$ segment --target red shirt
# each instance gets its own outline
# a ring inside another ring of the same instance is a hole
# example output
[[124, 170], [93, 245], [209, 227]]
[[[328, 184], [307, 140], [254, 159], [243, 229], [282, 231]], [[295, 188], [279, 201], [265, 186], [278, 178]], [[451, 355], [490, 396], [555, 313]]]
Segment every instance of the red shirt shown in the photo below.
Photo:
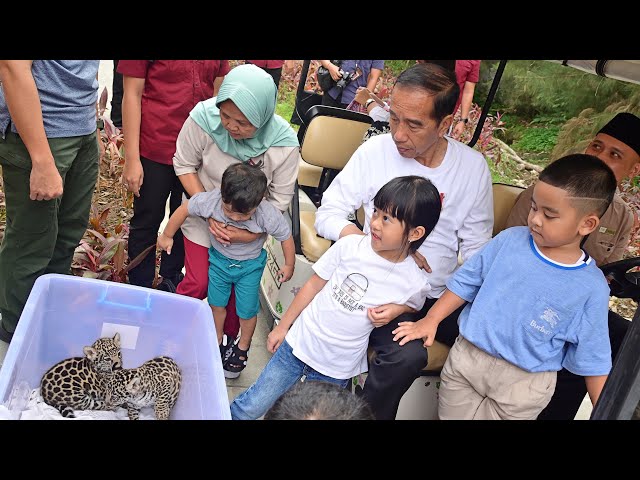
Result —
[[172, 165], [172, 158], [175, 152], [177, 137], [190, 112], [198, 102], [212, 98], [215, 78], [225, 76], [230, 69], [228, 60], [120, 60], [116, 71], [127, 76], [146, 79], [141, 102], [140, 155], [150, 160], [163, 164]]
[[264, 69], [270, 69], [281, 68], [284, 64], [285, 60], [246, 60], [244, 61], [255, 65]]
[[460, 89], [460, 93], [453, 113], [457, 112], [461, 102], [465, 82], [478, 83], [479, 79], [480, 65], [481, 60], [456, 60], [455, 71], [458, 85]]

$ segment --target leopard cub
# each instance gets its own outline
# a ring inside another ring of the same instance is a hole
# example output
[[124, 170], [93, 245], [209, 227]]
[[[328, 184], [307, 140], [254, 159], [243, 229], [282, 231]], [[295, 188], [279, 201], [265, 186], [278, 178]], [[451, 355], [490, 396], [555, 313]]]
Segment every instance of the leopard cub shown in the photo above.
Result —
[[117, 332], [113, 338], [100, 338], [91, 345], [83, 347], [84, 357], [74, 357], [63, 360], [51, 367], [43, 376], [41, 382], [41, 392], [44, 402], [58, 409], [63, 417], [76, 418], [72, 410], [100, 410], [106, 408], [105, 400], [105, 376], [115, 370], [122, 369], [122, 359], [120, 347], [120, 336]]
[[155, 417], [159, 420], [167, 420], [173, 407], [177, 401], [181, 383], [181, 372], [175, 361], [169, 357], [161, 356], [148, 361], [138, 368], [119, 370], [106, 378], [106, 402], [109, 410], [122, 405], [126, 406], [130, 420], [138, 420], [141, 407], [154, 406]]

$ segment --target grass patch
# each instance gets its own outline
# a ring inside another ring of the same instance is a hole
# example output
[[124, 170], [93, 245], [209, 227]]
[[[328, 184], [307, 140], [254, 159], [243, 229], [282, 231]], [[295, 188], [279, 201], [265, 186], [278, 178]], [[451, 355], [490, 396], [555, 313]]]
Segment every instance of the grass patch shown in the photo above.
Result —
[[296, 89], [281, 82], [278, 95], [278, 100], [275, 113], [279, 115], [287, 121], [294, 129], [297, 132], [300, 126], [289, 123], [295, 109]]
[[560, 127], [556, 125], [548, 125], [544, 127], [528, 127], [523, 133], [520, 139], [513, 143], [513, 148], [517, 151], [522, 151], [532, 153], [542, 153], [547, 154], [551, 152], [556, 145], [558, 134]]
[[523, 169], [521, 165], [514, 161], [503, 158], [497, 163], [487, 158], [487, 163], [491, 173], [492, 182], [527, 187], [532, 184], [537, 176], [532, 174], [532, 172]]
[[296, 92], [293, 90], [283, 88], [279, 93], [278, 97], [278, 101], [276, 107], [276, 113], [288, 121], [290, 121], [292, 115], [294, 111]]

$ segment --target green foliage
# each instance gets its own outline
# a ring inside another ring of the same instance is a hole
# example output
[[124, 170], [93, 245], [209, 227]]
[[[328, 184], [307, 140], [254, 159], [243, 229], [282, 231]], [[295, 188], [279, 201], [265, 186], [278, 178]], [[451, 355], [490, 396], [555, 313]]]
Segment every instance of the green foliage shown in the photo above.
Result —
[[551, 154], [551, 159], [556, 159], [567, 154], [583, 152], [591, 140], [604, 125], [608, 122], [618, 113], [627, 111], [640, 116], [640, 90], [630, 98], [626, 100], [611, 104], [601, 112], [591, 108], [583, 110], [575, 117], [567, 121], [561, 128], [558, 135], [556, 145]]
[[[279, 89], [278, 101], [276, 105], [276, 114], [280, 115], [284, 120], [290, 121], [295, 108], [296, 90], [289, 87], [292, 85], [281, 82]], [[296, 130], [300, 127], [292, 124], [292, 127]]]
[[400, 73], [416, 63], [416, 60], [385, 60], [385, 68], [389, 69], [391, 74], [396, 78]]
[[[555, 63], [543, 60], [514, 60], [507, 63], [495, 101], [496, 105], [502, 107], [503, 111], [517, 115], [524, 119], [531, 120], [538, 116], [547, 116], [555, 118], [570, 118], [578, 115], [587, 108], [591, 108], [598, 112], [602, 111], [613, 103], [625, 101], [640, 92], [640, 86], [611, 79], [606, 79]], [[497, 61], [483, 61], [481, 65], [481, 84], [477, 88], [480, 92], [487, 91], [493, 75], [488, 72], [495, 72]], [[486, 73], [483, 78], [483, 67]]]
[[[492, 82], [499, 63], [497, 60], [482, 60], [480, 66], [480, 73], [479, 80], [474, 91], [474, 101], [483, 106], [487, 98], [490, 88]], [[498, 111], [504, 112], [505, 109], [499, 103], [498, 98], [495, 98], [489, 113], [492, 113]]]
[[517, 151], [521, 151], [535, 153], [550, 153], [556, 144], [557, 137], [560, 127], [551, 125], [546, 127], [529, 128], [524, 131], [522, 136], [518, 141], [513, 144], [513, 148]]
[[71, 269], [74, 275], [89, 278], [94, 278], [122, 283], [127, 283], [127, 275], [129, 271], [140, 263], [155, 248], [155, 244], [149, 246], [128, 264], [127, 247], [129, 227], [126, 223], [119, 223], [112, 228], [107, 225], [107, 220], [109, 212], [109, 207], [101, 211], [96, 204], [92, 202], [89, 220], [89, 228], [74, 253]]
[[504, 129], [501, 131], [496, 133], [496, 137], [505, 142], [506, 144], [511, 145], [517, 142], [524, 134], [527, 128], [527, 124], [514, 115], [504, 114], [502, 118]]
[[503, 156], [500, 161], [496, 162], [497, 161], [485, 157], [490, 170], [493, 183], [503, 183], [512, 185], [516, 184], [520, 186], [528, 186], [528, 183], [516, 180], [522, 177], [522, 170], [518, 168], [518, 164], [509, 158]]

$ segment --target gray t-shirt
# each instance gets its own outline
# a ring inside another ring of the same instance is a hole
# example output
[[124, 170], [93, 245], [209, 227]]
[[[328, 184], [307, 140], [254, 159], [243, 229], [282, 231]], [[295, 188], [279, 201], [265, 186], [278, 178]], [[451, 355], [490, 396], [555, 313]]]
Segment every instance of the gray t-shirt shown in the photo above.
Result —
[[202, 217], [206, 219], [211, 218], [221, 222], [256, 233], [263, 233], [255, 240], [248, 243], [237, 243], [226, 246], [221, 244], [210, 234], [211, 245], [224, 256], [237, 260], [246, 260], [259, 257], [268, 233], [281, 243], [292, 235], [289, 225], [281, 211], [265, 200], [261, 202], [255, 212], [248, 220], [241, 222], [236, 222], [228, 218], [224, 214], [220, 189], [216, 188], [210, 191], [195, 193], [188, 202], [188, 214]]
[[[96, 129], [96, 104], [98, 97], [98, 83], [97, 76], [99, 65], [99, 60], [34, 60], [32, 64], [32, 72], [39, 94], [45, 131], [47, 138], [63, 138], [87, 135], [93, 133]], [[2, 89], [0, 87], [0, 134], [4, 139], [6, 130], [11, 120]], [[10, 129], [14, 133], [18, 133], [13, 122]]]

